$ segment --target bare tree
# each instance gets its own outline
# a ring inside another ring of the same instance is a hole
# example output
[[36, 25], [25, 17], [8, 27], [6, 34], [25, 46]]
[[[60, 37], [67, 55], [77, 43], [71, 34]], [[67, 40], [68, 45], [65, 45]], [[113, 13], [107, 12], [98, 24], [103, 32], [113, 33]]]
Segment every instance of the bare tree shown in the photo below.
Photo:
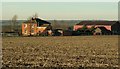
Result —
[[12, 26], [11, 31], [14, 31], [15, 32], [17, 28], [18, 24], [17, 21], [17, 17], [18, 19], [17, 15], [14, 15], [12, 18], [12, 22], [11, 20]]
[[36, 13], [31, 17], [36, 18], [38, 18], [38, 14]]
[[36, 18], [38, 18], [38, 14], [36, 12], [34, 16]]
[[33, 18], [38, 18], [38, 14], [36, 13], [33, 15], [28, 17], [27, 20], [31, 20]]
[[69, 25], [67, 24], [69, 23], [65, 23], [64, 22], [63, 27], [64, 30], [68, 30]]
[[53, 27], [53, 29], [61, 28], [61, 25], [56, 21], [58, 20], [54, 20], [52, 25]]

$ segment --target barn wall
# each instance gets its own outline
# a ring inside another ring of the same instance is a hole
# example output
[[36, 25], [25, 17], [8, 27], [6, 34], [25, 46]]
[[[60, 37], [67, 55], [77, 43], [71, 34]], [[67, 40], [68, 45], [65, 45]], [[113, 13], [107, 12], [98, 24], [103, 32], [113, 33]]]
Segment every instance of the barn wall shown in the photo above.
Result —
[[83, 25], [74, 25], [73, 31], [74, 29], [74, 31], [78, 30], [78, 29], [83, 27]]
[[[22, 34], [25, 35], [31, 35], [29, 34], [36, 35], [37, 33], [37, 24], [31, 24], [31, 25], [34, 25], [33, 29], [32, 26], [30, 26], [30, 24], [31, 23], [22, 23]], [[31, 33], [30, 31], [30, 27], [31, 29], [32, 30], [35, 32]], [[25, 30], [27, 30], [27, 33], [25, 33]], [[25, 26], [25, 25], [27, 25], [26, 29]]]
[[41, 32], [39, 33], [41, 33], [46, 30], [46, 27], [37, 27], [37, 33]]
[[120, 34], [120, 23], [116, 23], [112, 25], [112, 30], [113, 34]]
[[[111, 31], [111, 25], [96, 25], [94, 26], [97, 27], [101, 27], [102, 26], [103, 27], [104, 26], [106, 29]], [[78, 29], [83, 27], [83, 25], [74, 25], [74, 30], [73, 28], [74, 31], [78, 30]], [[88, 25], [87, 24], [87, 28], [90, 28], [95, 25]]]

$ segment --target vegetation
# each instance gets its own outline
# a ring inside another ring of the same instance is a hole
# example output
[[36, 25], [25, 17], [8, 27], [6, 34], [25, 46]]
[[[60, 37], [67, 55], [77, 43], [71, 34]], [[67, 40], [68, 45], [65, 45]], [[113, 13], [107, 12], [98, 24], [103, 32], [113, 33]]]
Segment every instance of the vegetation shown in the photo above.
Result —
[[105, 67], [106, 69], [110, 67], [118, 67], [118, 36], [80, 36], [70, 36], [66, 37], [3, 37], [2, 45], [3, 45], [2, 51], [3, 55], [3, 67], [41, 67]]
[[17, 19], [17, 15], [14, 15], [12, 18], [11, 31], [15, 32], [18, 31], [18, 24]]
[[94, 31], [96, 29], [95, 26], [92, 26], [90, 29], [90, 31]]
[[86, 25], [82, 25], [84, 26], [80, 29], [83, 30], [84, 30], [84, 31], [88, 29]]

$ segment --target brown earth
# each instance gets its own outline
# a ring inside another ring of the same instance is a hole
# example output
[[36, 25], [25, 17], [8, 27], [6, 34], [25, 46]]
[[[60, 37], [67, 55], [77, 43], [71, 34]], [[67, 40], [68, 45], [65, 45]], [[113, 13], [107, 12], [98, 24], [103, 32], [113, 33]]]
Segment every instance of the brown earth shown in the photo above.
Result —
[[118, 67], [118, 36], [64, 36], [62, 37], [3, 37], [2, 51], [3, 55], [3, 67]]

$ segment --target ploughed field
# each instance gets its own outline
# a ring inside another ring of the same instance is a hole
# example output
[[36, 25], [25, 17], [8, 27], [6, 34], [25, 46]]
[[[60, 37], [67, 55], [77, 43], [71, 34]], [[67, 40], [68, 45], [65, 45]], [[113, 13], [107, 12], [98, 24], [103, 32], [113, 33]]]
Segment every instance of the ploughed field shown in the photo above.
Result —
[[61, 37], [62, 36], [58, 37], [3, 37], [3, 45], [2, 49], [3, 57], [3, 67], [118, 67], [118, 36], [65, 36]]

